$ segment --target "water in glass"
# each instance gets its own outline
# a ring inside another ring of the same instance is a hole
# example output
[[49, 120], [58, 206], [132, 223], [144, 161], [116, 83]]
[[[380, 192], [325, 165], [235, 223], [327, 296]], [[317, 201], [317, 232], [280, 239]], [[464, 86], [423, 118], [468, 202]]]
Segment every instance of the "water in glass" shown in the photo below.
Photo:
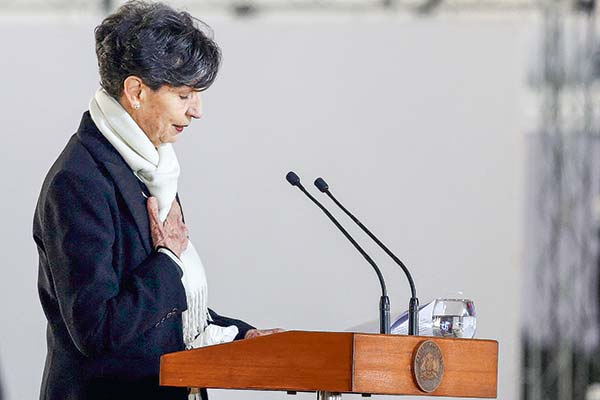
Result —
[[474, 305], [472, 301], [468, 299], [436, 299], [432, 316], [433, 332], [435, 336], [463, 338], [473, 338], [476, 330], [476, 317]]

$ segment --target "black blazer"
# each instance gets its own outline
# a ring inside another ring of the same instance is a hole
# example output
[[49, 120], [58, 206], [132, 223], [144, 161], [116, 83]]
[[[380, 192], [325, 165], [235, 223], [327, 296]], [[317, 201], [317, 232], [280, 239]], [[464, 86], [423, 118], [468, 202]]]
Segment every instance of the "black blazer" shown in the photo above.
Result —
[[[86, 111], [78, 130], [49, 171], [43, 184], [34, 216], [33, 235], [39, 254], [38, 290], [42, 306], [47, 319], [47, 354], [40, 396], [41, 400], [94, 399], [186, 399], [187, 389], [158, 387], [159, 359], [162, 354], [183, 350], [181, 313], [187, 308], [181, 270], [167, 255], [153, 251], [146, 206], [145, 187], [135, 176], [119, 154], [102, 135]], [[242, 338], [251, 326], [241, 321], [222, 317], [210, 310], [215, 325], [237, 325], [240, 332], [236, 339]]]

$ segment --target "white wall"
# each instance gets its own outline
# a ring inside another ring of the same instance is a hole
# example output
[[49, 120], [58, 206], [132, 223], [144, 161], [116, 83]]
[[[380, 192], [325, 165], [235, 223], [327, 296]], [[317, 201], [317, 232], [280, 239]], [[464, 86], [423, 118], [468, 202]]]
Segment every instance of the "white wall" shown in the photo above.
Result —
[[[223, 314], [241, 317], [261, 327], [339, 331], [377, 317], [378, 284], [369, 266], [310, 202], [283, 180], [290, 168], [299, 173], [308, 188], [319, 174], [327, 179], [333, 192], [362, 218], [412, 268], [421, 302], [459, 290], [476, 300], [479, 338], [496, 338], [500, 343], [499, 399], [518, 399], [520, 261], [521, 257], [524, 153], [520, 105], [533, 28], [532, 21], [522, 17], [409, 19], [356, 17], [348, 18], [275, 18], [240, 21], [208, 17], [225, 57], [218, 81], [205, 95], [205, 118], [186, 131], [177, 147], [182, 169], [180, 192], [193, 239], [208, 269], [212, 305]], [[3, 19], [0, 25], [1, 121], [4, 142], [0, 149], [0, 168], [3, 172], [2, 213], [3, 272], [0, 281], [0, 369], [9, 400], [37, 398], [45, 351], [45, 321], [36, 293], [37, 256], [30, 232], [35, 201], [45, 172], [76, 128], [97, 83], [92, 30], [100, 18], [38, 20]], [[394, 312], [405, 309], [410, 294], [401, 272], [342, 218], [371, 251], [386, 273]], [[259, 394], [215, 391], [212, 399], [252, 399]], [[284, 399], [285, 393], [268, 393], [260, 398]]]

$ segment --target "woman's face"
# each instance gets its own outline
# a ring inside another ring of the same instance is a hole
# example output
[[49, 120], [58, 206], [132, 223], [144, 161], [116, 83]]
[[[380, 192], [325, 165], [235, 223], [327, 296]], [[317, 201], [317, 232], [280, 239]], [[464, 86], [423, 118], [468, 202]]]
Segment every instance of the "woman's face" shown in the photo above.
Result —
[[140, 106], [128, 110], [136, 122], [146, 134], [155, 147], [159, 147], [162, 143], [172, 143], [176, 141], [179, 135], [191, 122], [192, 118], [200, 118], [202, 114], [202, 106], [200, 92], [191, 87], [185, 86], [175, 87], [164, 85], [155, 91], [142, 83], [137, 102]]

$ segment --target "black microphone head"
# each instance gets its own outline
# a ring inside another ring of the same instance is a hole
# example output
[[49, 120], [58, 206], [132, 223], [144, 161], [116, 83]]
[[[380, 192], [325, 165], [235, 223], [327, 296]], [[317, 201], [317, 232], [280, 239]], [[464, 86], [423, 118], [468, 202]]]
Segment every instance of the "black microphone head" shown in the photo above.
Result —
[[286, 176], [286, 180], [293, 186], [298, 186], [300, 183], [300, 179], [293, 171], [289, 171]]
[[320, 191], [324, 193], [327, 192], [329, 188], [327, 183], [320, 177], [314, 181], [314, 184]]

